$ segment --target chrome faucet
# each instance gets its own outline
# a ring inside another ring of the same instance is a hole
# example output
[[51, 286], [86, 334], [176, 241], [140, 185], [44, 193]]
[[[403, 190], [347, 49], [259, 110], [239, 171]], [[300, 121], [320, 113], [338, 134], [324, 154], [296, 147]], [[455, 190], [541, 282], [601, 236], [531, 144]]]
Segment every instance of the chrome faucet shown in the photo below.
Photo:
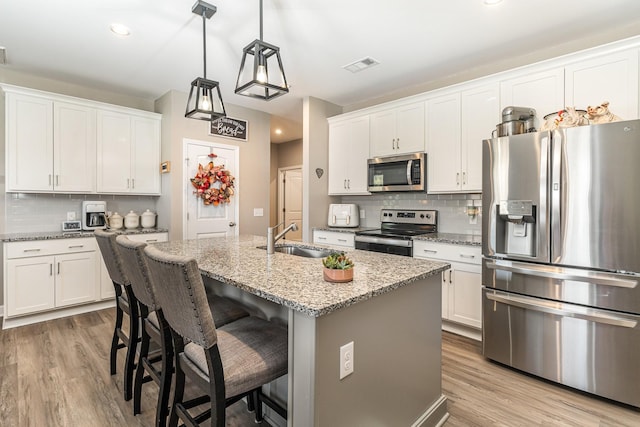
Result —
[[298, 226], [294, 221], [288, 226], [280, 233], [274, 236], [274, 234], [278, 227], [284, 224], [283, 222], [273, 227], [267, 227], [267, 253], [272, 255], [275, 251], [275, 243], [280, 239], [284, 237], [287, 232], [292, 231], [298, 231]]

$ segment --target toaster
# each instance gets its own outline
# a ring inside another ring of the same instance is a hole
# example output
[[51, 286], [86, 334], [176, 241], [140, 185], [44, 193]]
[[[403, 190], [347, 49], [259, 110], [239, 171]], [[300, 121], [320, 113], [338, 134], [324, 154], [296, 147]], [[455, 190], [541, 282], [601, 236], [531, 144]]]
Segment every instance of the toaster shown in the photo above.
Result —
[[329, 204], [328, 223], [328, 227], [359, 227], [359, 208], [357, 204]]

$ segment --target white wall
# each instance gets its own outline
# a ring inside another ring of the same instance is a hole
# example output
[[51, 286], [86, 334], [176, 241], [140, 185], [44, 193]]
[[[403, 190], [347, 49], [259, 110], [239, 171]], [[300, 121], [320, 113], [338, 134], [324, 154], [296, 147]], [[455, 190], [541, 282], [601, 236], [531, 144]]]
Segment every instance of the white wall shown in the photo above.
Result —
[[[313, 97], [306, 97], [303, 101], [303, 225], [303, 241], [312, 242], [312, 228], [325, 226], [329, 204], [338, 199], [328, 196], [328, 125], [327, 118], [342, 113], [342, 107]], [[316, 174], [316, 168], [322, 168], [324, 172], [320, 179]]]

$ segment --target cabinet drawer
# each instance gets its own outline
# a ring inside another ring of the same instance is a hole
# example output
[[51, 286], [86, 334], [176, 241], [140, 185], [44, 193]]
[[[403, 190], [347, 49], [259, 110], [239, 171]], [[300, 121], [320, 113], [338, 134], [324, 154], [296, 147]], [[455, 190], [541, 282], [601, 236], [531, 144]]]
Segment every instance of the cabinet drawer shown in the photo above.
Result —
[[414, 243], [414, 257], [420, 258], [437, 259], [452, 262], [458, 262], [476, 264], [481, 264], [481, 248], [478, 246], [462, 245], [435, 243], [426, 241], [416, 240]]
[[314, 243], [338, 246], [343, 246], [353, 248], [355, 247], [355, 233], [343, 232], [335, 232], [319, 230], [314, 230]]
[[164, 242], [168, 241], [168, 233], [141, 233], [139, 234], [127, 234], [126, 236], [131, 240], [139, 242], [143, 242], [148, 244], [151, 243]]
[[95, 239], [89, 238], [71, 238], [69, 239], [41, 240], [29, 241], [11, 242], [5, 243], [5, 257], [8, 259], [50, 255], [92, 251], [96, 251], [96, 244]]

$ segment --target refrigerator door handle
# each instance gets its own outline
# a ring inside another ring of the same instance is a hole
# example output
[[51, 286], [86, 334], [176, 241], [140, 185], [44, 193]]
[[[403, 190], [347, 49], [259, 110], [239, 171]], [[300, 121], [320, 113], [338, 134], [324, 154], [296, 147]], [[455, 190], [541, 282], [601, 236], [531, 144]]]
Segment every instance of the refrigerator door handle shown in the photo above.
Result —
[[587, 271], [551, 266], [541, 266], [511, 261], [486, 260], [485, 264], [488, 269], [499, 270], [553, 279], [583, 281], [601, 285], [612, 286], [631, 289], [636, 288], [638, 284], [638, 280], [626, 276], [621, 278], [618, 274], [593, 271]]
[[638, 322], [627, 318], [604, 312], [605, 311], [578, 306], [548, 301], [541, 300], [529, 297], [511, 295], [497, 291], [486, 292], [486, 296], [489, 300], [508, 305], [564, 317], [570, 317], [598, 323], [606, 324], [628, 328], [635, 328]]

